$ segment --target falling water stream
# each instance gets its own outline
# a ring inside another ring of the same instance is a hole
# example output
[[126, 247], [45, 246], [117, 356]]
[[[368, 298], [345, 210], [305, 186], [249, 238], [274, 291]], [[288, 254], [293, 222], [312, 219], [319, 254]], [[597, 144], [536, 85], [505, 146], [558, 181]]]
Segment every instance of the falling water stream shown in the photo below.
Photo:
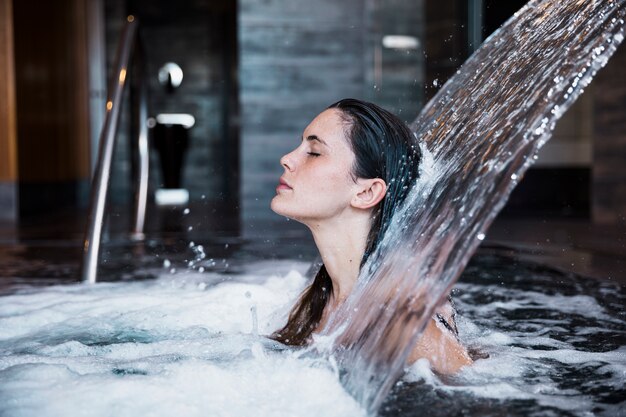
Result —
[[364, 266], [355, 290], [329, 323], [325, 331], [331, 341], [331, 351], [343, 370], [343, 384], [368, 411], [375, 412], [404, 368], [409, 354], [438, 304], [445, 297], [485, 235], [486, 230], [526, 170], [533, 162], [539, 149], [550, 138], [556, 122], [588, 85], [598, 70], [604, 66], [623, 38], [626, 0], [532, 0], [490, 37], [444, 86], [423, 110], [412, 126], [416, 136], [427, 148], [420, 179], [414, 185], [405, 205], [394, 217], [381, 245]]

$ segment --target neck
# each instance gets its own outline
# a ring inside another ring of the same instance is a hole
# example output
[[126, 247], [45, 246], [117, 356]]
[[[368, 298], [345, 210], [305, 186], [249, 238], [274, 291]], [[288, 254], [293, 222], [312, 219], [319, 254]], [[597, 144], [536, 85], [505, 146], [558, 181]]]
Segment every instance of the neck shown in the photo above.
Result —
[[328, 301], [335, 306], [341, 304], [351, 292], [359, 274], [361, 261], [365, 251], [370, 225], [370, 211], [364, 213], [360, 212], [356, 215], [352, 214], [348, 216], [338, 216], [326, 221], [319, 221], [308, 225], [312, 233], [323, 262], [332, 281], [333, 287], [332, 298]]

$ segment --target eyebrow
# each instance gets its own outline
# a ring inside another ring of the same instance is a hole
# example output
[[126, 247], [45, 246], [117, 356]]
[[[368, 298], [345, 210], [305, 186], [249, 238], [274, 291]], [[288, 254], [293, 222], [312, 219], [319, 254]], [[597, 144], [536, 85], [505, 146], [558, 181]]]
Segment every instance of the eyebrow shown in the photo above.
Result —
[[326, 142], [317, 136], [315, 135], [310, 135], [306, 137], [307, 142], [308, 141], [316, 141], [321, 143], [326, 146], [328, 146]]

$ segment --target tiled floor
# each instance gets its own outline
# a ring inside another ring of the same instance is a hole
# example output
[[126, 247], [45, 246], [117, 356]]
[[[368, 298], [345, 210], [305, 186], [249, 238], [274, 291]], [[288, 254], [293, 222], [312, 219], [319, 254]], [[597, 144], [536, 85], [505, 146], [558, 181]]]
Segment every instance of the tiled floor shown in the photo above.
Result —
[[[546, 264], [564, 270], [578, 273], [595, 278], [612, 280], [626, 285], [626, 226], [594, 224], [584, 220], [548, 219], [518, 219], [502, 218], [496, 220], [489, 230], [481, 250], [494, 251]], [[58, 213], [27, 220], [17, 227], [6, 223], [0, 223], [0, 269], [10, 263], [7, 259], [11, 253], [35, 253], [33, 260], [40, 265], [59, 263], [70, 265], [80, 263], [83, 232], [86, 222], [85, 216], [74, 213]], [[236, 236], [236, 219], [209, 224], [204, 219], [206, 208], [192, 209], [190, 215], [183, 215], [182, 210], [174, 210], [166, 220], [161, 212], [160, 224], [180, 224], [159, 235], [160, 239], [202, 242], [205, 237], [229, 239]], [[111, 223], [115, 239], [124, 240], [123, 232], [129, 223], [127, 214], [118, 210]], [[288, 244], [302, 249], [308, 256], [316, 250], [310, 247], [312, 242], [306, 235], [297, 242]], [[278, 257], [282, 252], [279, 247], [281, 240], [279, 234], [272, 239]], [[7, 276], [5, 271], [0, 271], [0, 276]], [[43, 251], [33, 248], [51, 248]], [[60, 258], [54, 253], [64, 253]], [[188, 229], [195, 225], [195, 230]]]

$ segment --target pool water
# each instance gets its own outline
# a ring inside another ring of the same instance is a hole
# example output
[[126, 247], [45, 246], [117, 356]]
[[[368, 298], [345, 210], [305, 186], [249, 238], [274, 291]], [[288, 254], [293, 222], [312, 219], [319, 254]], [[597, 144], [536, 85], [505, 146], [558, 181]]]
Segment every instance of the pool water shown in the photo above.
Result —
[[381, 415], [414, 415], [420, 410], [428, 409], [431, 416], [463, 415], [498, 416], [563, 416], [626, 415], [626, 288], [617, 284], [590, 279], [536, 264], [491, 254], [483, 256], [479, 253], [468, 266], [453, 293], [460, 314], [459, 325], [462, 337], [468, 346], [487, 358], [478, 360], [456, 378], [439, 379], [416, 365], [396, 387], [383, 407]]
[[[263, 336], [281, 326], [294, 299], [307, 283], [310, 255], [262, 261], [253, 250], [237, 251], [225, 243], [217, 257], [209, 258], [206, 253], [216, 254], [215, 246], [208, 250], [192, 243], [168, 259], [151, 253], [130, 255], [140, 263], [132, 270], [110, 261], [104, 263], [110, 281], [92, 287], [66, 282], [76, 276], [71, 263], [41, 287], [42, 278], [22, 280], [15, 266], [15, 279], [3, 288], [4, 295], [0, 299], [0, 416], [134, 416], [138, 415], [233, 416], [358, 416], [366, 414], [341, 386], [334, 362], [316, 356], [309, 351], [287, 349]], [[483, 249], [473, 258], [453, 293], [459, 313], [458, 323], [461, 339], [482, 358], [453, 378], [436, 376], [423, 360], [408, 368], [379, 412], [380, 416], [447, 415], [490, 416], [625, 415], [626, 321], [624, 310], [626, 289], [617, 284], [585, 278]]]

